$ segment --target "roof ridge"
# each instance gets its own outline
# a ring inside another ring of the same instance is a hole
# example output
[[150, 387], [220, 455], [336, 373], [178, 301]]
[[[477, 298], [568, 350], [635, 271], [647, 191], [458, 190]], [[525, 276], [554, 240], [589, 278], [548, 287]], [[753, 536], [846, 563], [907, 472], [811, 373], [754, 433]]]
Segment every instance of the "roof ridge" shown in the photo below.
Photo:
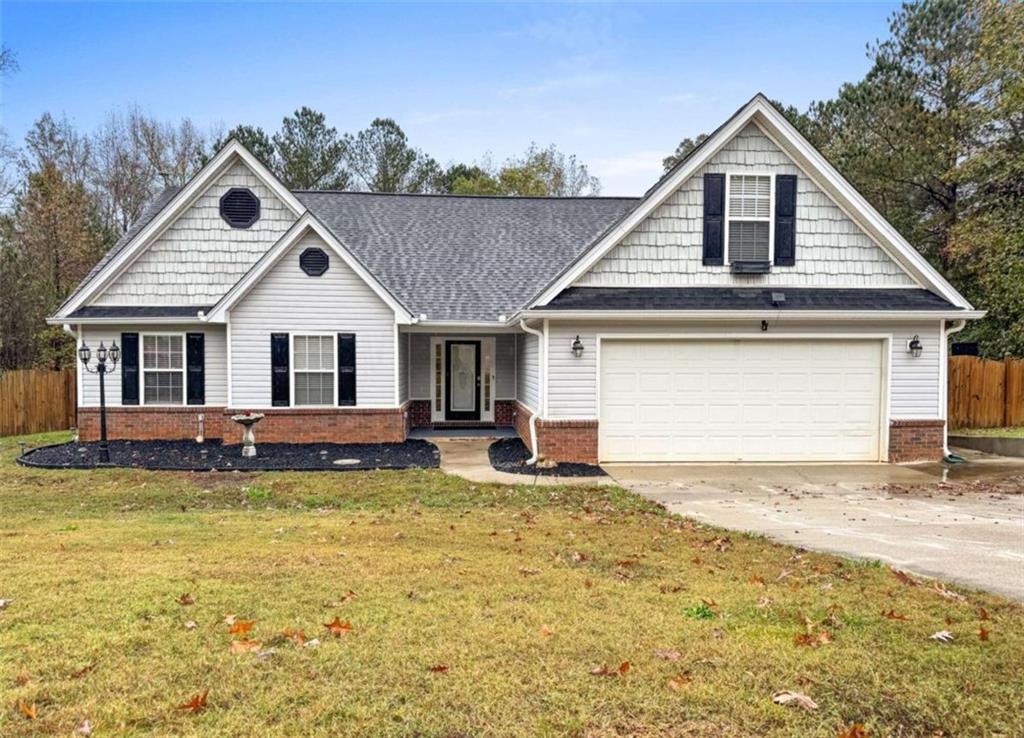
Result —
[[598, 195], [576, 196], [533, 196], [499, 195], [460, 194], [446, 193], [404, 193], [376, 192], [352, 190], [338, 190], [294, 189], [290, 192], [301, 194], [323, 194], [356, 195], [390, 197], [437, 198], [464, 199], [488, 199], [512, 201], [529, 200], [575, 201], [598, 200], [632, 201], [641, 199], [640, 196], [604, 196]]

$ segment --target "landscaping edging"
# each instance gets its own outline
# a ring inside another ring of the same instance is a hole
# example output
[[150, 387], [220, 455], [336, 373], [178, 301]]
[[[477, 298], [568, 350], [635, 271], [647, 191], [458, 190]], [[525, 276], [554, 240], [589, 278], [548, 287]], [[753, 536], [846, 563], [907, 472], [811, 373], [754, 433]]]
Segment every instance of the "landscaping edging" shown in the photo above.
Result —
[[1017, 438], [993, 436], [973, 436], [952, 435], [948, 436], [948, 445], [966, 448], [997, 455], [1016, 457], [1024, 457], [1024, 438]]
[[[256, 444], [258, 455], [253, 458], [242, 458], [240, 444], [225, 445], [218, 441], [197, 442], [177, 440], [133, 441], [116, 440], [109, 443], [111, 462], [110, 467], [174, 471], [345, 471], [438, 468], [440, 464], [440, 452], [434, 444], [420, 439], [411, 439], [401, 443], [359, 444], [307, 443], [303, 444], [275, 443]], [[18, 463], [27, 467], [53, 469], [85, 469], [108, 468], [98, 465], [98, 442], [56, 444], [34, 448], [17, 458]]]
[[569, 462], [558, 463], [551, 467], [526, 466], [525, 462], [530, 456], [530, 452], [519, 437], [498, 439], [488, 447], [488, 458], [493, 469], [497, 471], [514, 474], [536, 476], [589, 477], [605, 476], [605, 472], [598, 466], [589, 464]]

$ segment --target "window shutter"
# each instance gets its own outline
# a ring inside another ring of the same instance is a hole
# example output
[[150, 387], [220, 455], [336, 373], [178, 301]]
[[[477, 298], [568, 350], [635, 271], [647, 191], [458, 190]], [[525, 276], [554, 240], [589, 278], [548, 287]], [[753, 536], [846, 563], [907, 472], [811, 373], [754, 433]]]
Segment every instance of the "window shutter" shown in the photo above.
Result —
[[774, 255], [774, 265], [779, 266], [795, 266], [795, 222], [797, 179], [796, 175], [776, 175]]
[[338, 333], [338, 406], [356, 406], [356, 334], [346, 334]]
[[139, 333], [121, 333], [121, 405], [139, 405]]
[[272, 407], [290, 406], [289, 348], [289, 333], [272, 333], [271, 337], [272, 393]]
[[703, 178], [703, 265], [723, 265], [724, 214], [725, 202], [725, 174], [705, 174]]
[[186, 402], [190, 405], [205, 405], [205, 333], [186, 333]]

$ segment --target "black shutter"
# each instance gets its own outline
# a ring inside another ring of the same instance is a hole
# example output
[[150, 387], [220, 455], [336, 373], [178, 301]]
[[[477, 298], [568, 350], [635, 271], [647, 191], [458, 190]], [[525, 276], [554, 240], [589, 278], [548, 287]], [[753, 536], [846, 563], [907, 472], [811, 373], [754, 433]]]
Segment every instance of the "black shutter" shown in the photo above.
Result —
[[121, 333], [121, 405], [139, 405], [139, 333]]
[[350, 406], [356, 404], [356, 334], [346, 334], [338, 333], [338, 406]]
[[205, 405], [205, 333], [186, 333], [186, 371], [187, 387], [186, 391], [187, 405]]
[[705, 174], [703, 178], [703, 265], [723, 265], [724, 214], [725, 202], [725, 174]]
[[795, 224], [797, 179], [796, 175], [777, 175], [775, 185], [775, 220], [774, 243], [774, 265], [779, 266], [795, 266]]
[[289, 333], [272, 333], [271, 338], [272, 392], [272, 406], [290, 406], [289, 347]]

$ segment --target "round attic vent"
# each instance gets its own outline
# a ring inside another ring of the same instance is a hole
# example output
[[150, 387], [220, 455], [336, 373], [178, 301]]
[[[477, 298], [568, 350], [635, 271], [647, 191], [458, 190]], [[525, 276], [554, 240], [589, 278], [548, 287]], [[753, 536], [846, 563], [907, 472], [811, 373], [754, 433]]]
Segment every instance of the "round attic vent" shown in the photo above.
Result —
[[320, 276], [327, 271], [329, 264], [329, 260], [327, 254], [322, 250], [318, 248], [307, 248], [300, 254], [299, 261], [300, 267], [308, 276]]
[[260, 200], [247, 188], [231, 188], [220, 198], [220, 215], [229, 225], [235, 228], [247, 228], [257, 222], [260, 216]]

